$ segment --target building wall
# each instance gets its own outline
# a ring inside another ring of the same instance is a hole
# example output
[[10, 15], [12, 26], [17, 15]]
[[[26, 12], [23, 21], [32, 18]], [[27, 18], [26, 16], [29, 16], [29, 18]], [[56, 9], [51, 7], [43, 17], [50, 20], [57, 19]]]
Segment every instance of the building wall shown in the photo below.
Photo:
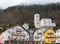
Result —
[[59, 28], [56, 32], [56, 43], [60, 43], [60, 30]]
[[44, 39], [44, 34], [42, 30], [38, 29], [34, 32], [34, 41], [43, 41]]
[[52, 29], [48, 29], [48, 30], [44, 32], [44, 39], [45, 43], [51, 43], [55, 42], [55, 39], [56, 35], [53, 29], [51, 28]]
[[5, 31], [3, 37], [4, 35], [4, 41], [7, 40], [16, 40], [14, 39], [19, 40], [23, 40], [28, 41], [29, 39], [29, 33], [20, 26], [16, 26], [14, 27], [13, 27], [9, 29], [8, 29]]

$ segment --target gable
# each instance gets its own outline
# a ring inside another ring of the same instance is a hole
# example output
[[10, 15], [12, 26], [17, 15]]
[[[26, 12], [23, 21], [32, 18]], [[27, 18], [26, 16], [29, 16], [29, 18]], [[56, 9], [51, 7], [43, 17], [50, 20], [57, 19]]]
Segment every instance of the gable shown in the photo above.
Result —
[[45, 33], [45, 34], [50, 33], [56, 34], [55, 33], [53, 29], [48, 29]]
[[37, 29], [34, 33], [34, 41], [41, 41], [42, 40], [43, 41], [44, 34], [43, 31], [38, 29], [38, 31]]
[[15, 40], [13, 39], [20, 40], [29, 40], [29, 33], [25, 31], [22, 27], [18, 26], [15, 26], [15, 27], [8, 29], [5, 33], [5, 37], [4, 35], [5, 38], [3, 39], [7, 40], [5, 39], [9, 40], [7, 39]]

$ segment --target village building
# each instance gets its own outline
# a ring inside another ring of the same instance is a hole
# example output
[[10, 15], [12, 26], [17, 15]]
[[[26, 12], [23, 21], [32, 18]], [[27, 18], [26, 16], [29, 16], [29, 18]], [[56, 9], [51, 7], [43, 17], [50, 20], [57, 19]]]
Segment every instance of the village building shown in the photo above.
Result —
[[56, 38], [54, 37], [56, 37], [56, 33], [54, 32], [53, 28], [51, 28], [47, 29], [44, 33], [44, 40], [45, 44], [48, 43], [53, 44], [51, 43], [55, 43]]
[[44, 40], [44, 34], [42, 30], [40, 29], [36, 29], [36, 31], [34, 33], [34, 38], [33, 36], [35, 43], [36, 44], [42, 44]]
[[52, 20], [51, 18], [44, 18], [40, 19], [40, 15], [41, 14], [38, 13], [34, 14], [34, 24], [35, 28], [39, 28], [43, 30], [44, 31], [45, 31], [49, 28], [52, 28], [56, 26], [56, 25]]
[[19, 44], [20, 42], [17, 43], [16, 41], [29, 41], [29, 32], [26, 30], [21, 26], [15, 26], [11, 28], [6, 30], [6, 31], [2, 33], [4, 33], [3, 36], [4, 44], [9, 44], [5, 41], [11, 41], [8, 43], [12, 43], [13, 44], [15, 41], [16, 43]]
[[52, 28], [56, 26], [56, 24], [51, 20], [53, 19], [48, 18], [44, 18], [40, 20], [40, 30], [41, 28], [44, 32], [45, 31], [49, 28]]
[[60, 29], [57, 29], [56, 32], [56, 43], [59, 43], [60, 44]]

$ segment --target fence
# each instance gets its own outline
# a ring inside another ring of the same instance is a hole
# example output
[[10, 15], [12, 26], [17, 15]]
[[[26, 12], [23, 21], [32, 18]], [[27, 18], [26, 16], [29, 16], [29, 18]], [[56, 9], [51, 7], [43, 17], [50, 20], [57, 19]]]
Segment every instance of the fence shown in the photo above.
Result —
[[21, 41], [11, 40], [9, 41], [4, 41], [4, 44], [41, 44], [41, 42], [39, 41]]

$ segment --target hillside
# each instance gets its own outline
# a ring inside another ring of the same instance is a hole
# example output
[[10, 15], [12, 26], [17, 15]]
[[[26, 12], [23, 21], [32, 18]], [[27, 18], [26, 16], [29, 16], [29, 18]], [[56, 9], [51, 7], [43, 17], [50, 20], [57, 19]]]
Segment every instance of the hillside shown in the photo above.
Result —
[[57, 28], [60, 28], [60, 5], [58, 4], [49, 4], [47, 5], [37, 5], [23, 6], [18, 6], [20, 5], [16, 6], [10, 7], [6, 9], [2, 10], [0, 8], [0, 27], [4, 27], [4, 28], [16, 25], [17, 24], [21, 25], [25, 22], [28, 22], [31, 26], [32, 28], [34, 21], [34, 15], [35, 13], [39, 13], [41, 16], [41, 18], [49, 18], [53, 19], [53, 20], [57, 25], [56, 29]]

